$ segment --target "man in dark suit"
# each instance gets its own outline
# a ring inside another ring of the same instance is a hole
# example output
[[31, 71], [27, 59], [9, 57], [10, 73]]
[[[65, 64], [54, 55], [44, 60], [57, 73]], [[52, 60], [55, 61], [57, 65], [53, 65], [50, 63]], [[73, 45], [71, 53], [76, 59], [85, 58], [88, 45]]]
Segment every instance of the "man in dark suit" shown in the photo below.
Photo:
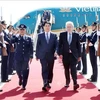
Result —
[[16, 43], [16, 48], [14, 57], [15, 61], [15, 65], [18, 77], [19, 77], [19, 85], [21, 86], [22, 84], [22, 90], [23, 90], [27, 89], [24, 87], [26, 87], [29, 73], [29, 61], [31, 63], [32, 62], [33, 54], [33, 44], [32, 39], [28, 36], [26, 34], [26, 27], [27, 29], [26, 25], [22, 24], [20, 25], [19, 26], [19, 36], [14, 37], [11, 39], [11, 43]]
[[82, 72], [79, 73], [81, 74], [87, 74], [87, 66], [86, 53], [85, 45], [86, 43], [86, 35], [87, 27], [88, 26], [84, 25], [82, 27], [82, 35], [80, 35], [80, 39], [81, 47], [82, 57], [82, 61], [83, 67]]
[[97, 66], [97, 60], [96, 51], [95, 44], [97, 40], [97, 24], [95, 21], [92, 25], [92, 32], [90, 36], [88, 36], [89, 45], [88, 43], [89, 47], [89, 52], [90, 60], [92, 67], [93, 74], [92, 74], [90, 79], [87, 79], [91, 82], [96, 82], [97, 80], [98, 71]]
[[40, 59], [40, 62], [42, 66], [42, 76], [44, 85], [42, 89], [43, 91], [47, 91], [47, 88], [51, 88], [50, 84], [48, 83], [52, 83], [53, 75], [53, 70], [55, 55], [55, 53], [57, 45], [57, 39], [56, 35], [50, 32], [51, 30], [51, 24], [49, 22], [45, 22], [44, 25], [44, 33], [39, 34], [38, 37], [36, 51], [36, 56], [37, 60]]
[[73, 89], [76, 90], [79, 88], [79, 84], [77, 82], [77, 76], [76, 65], [79, 60], [80, 62], [81, 57], [81, 53], [80, 40], [79, 34], [78, 34], [74, 32], [73, 33], [74, 26], [73, 22], [69, 21], [67, 22], [66, 23], [66, 29], [67, 31], [60, 33], [59, 41], [58, 52], [59, 58], [62, 59], [65, 70], [65, 73], [66, 83], [65, 87], [69, 87], [70, 79], [70, 75], [69, 68], [71, 71], [71, 73], [74, 85]]

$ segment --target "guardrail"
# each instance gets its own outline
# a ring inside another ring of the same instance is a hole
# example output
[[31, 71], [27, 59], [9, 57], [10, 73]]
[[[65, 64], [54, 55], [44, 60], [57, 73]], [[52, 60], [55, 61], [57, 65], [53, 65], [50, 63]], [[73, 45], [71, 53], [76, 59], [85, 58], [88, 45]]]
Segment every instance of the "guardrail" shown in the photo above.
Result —
[[34, 32], [33, 36], [34, 48], [34, 52], [36, 50], [37, 38], [38, 34], [37, 33], [38, 26], [40, 23], [41, 19], [41, 15], [39, 13], [37, 19], [37, 20]]

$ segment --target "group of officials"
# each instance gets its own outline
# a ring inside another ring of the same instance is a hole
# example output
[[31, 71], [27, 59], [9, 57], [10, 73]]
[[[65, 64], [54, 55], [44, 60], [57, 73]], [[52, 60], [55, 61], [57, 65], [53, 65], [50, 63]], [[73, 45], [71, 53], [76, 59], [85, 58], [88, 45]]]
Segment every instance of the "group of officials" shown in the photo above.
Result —
[[81, 50], [80, 39], [79, 34], [78, 34], [74, 32], [73, 33], [74, 28], [74, 24], [70, 21], [66, 23], [66, 31], [61, 33], [60, 32], [59, 41], [57, 41], [57, 39], [56, 35], [51, 32], [51, 24], [47, 22], [44, 25], [44, 32], [39, 34], [38, 37], [36, 51], [36, 56], [37, 60], [40, 59], [40, 61], [42, 68], [42, 76], [44, 85], [42, 89], [42, 90], [47, 91], [50, 87], [51, 89], [50, 83], [52, 83], [53, 77], [53, 72], [54, 62], [56, 58], [57, 53], [58, 54], [60, 59], [62, 59], [63, 65], [64, 65], [65, 73], [66, 82], [65, 87], [69, 87], [70, 81], [70, 71], [71, 69], [71, 73], [73, 81], [73, 89], [76, 90], [79, 88], [79, 84], [77, 82], [77, 72], [76, 65], [81, 59]]
[[[96, 22], [92, 23], [91, 27], [92, 31], [91, 34], [88, 34], [88, 27], [85, 25], [84, 24], [81, 28], [79, 27], [78, 26], [74, 32], [74, 26], [73, 22], [69, 21], [67, 22], [66, 23], [66, 31], [61, 33], [60, 34], [59, 39], [58, 41], [55, 33], [54, 35], [51, 31], [51, 24], [47, 22], [43, 25], [44, 31], [45, 32], [40, 33], [38, 36], [36, 51], [36, 57], [37, 61], [39, 58], [42, 68], [42, 76], [44, 85], [43, 85], [42, 89], [43, 91], [47, 91], [51, 88], [50, 83], [52, 83], [53, 77], [53, 72], [54, 62], [58, 55], [59, 58], [57, 59], [61, 59], [64, 67], [65, 77], [66, 80], [65, 87], [68, 88], [70, 83], [70, 74], [71, 74], [73, 81], [73, 90], [77, 90], [79, 88], [79, 84], [77, 82], [77, 70], [81, 70], [81, 64], [82, 66], [82, 72], [79, 73], [83, 75], [86, 74], [87, 74], [87, 53], [89, 53], [91, 65], [92, 67], [92, 74], [88, 81], [93, 82], [97, 82], [98, 71], [97, 66], [97, 56], [100, 56], [100, 33], [98, 37], [97, 31], [98, 33], [97, 29], [100, 30], [100, 25], [97, 23]], [[96, 50], [96, 44], [98, 40], [98, 50]], [[81, 63], [82, 61], [82, 65]]]
[[[74, 30], [74, 26], [73, 22], [69, 21], [67, 22], [66, 23], [66, 31], [61, 33], [60, 32], [59, 40], [57, 40], [57, 36], [51, 32], [51, 23], [47, 22], [46, 21], [43, 25], [44, 32], [38, 34], [37, 44], [36, 49], [36, 60], [40, 60], [41, 65], [42, 69], [43, 86], [42, 89], [43, 91], [47, 91], [51, 88], [50, 83], [52, 83], [53, 77], [53, 71], [54, 63], [57, 58], [57, 54], [60, 60], [61, 58], [64, 67], [65, 79], [65, 87], [68, 88], [70, 83], [70, 74], [71, 74], [73, 82], [73, 90], [75, 90], [75, 91], [79, 88], [79, 84], [77, 82], [77, 70], [80, 70], [81, 68], [81, 60], [82, 62], [83, 68], [81, 74], [87, 74], [87, 61], [86, 56], [89, 51], [90, 59], [92, 67], [93, 74], [91, 76], [88, 80], [92, 82], [96, 82], [97, 80], [97, 56], [95, 46], [95, 44], [97, 40], [97, 24], [95, 21], [92, 25], [92, 32], [91, 34], [87, 36], [87, 26], [85, 25], [82, 26], [82, 28], [77, 28], [76, 31], [72, 31]], [[0, 26], [0, 45], [2, 52], [2, 64], [1, 68], [2, 74], [2, 82], [8, 82], [8, 72], [7, 67], [9, 66], [14, 69], [14, 67], [16, 71], [19, 79], [19, 85], [22, 86], [22, 90], [25, 90], [27, 84], [29, 72], [29, 61], [31, 64], [33, 57], [33, 44], [32, 39], [28, 36], [26, 34], [26, 29], [27, 29], [26, 25], [23, 24], [19, 25], [19, 27], [18, 32], [11, 34], [6, 34], [5, 29], [1, 21]], [[13, 63], [8, 64], [9, 60], [13, 59]], [[80, 33], [82, 29], [82, 34], [80, 34]], [[87, 43], [87, 47], [85, 46]], [[10, 27], [9, 25], [8, 29]], [[9, 57], [10, 55], [11, 57], [11, 58]]]

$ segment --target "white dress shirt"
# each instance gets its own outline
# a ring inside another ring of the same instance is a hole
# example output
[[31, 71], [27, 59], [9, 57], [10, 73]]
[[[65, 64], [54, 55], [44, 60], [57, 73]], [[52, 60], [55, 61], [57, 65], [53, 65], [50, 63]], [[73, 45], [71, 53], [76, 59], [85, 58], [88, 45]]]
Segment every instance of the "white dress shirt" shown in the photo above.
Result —
[[100, 31], [97, 31], [97, 35], [100, 36]]
[[49, 32], [45, 32], [45, 36], [47, 40], [47, 33], [48, 33], [48, 37], [50, 40], [50, 32]]

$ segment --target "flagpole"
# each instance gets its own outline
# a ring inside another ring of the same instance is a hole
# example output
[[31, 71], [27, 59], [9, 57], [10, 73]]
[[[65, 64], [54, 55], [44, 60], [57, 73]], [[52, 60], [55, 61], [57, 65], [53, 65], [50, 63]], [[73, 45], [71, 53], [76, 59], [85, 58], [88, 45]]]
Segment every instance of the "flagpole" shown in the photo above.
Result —
[[97, 25], [97, 29], [98, 31], [98, 26], [99, 22], [98, 24], [99, 20], [99, 16], [96, 9], [95, 8], [95, 13]]
[[2, 15], [2, 6], [1, 9], [1, 20], [3, 20]]
[[85, 18], [85, 23], [88, 27], [88, 22], [86, 17], [86, 13], [84, 16]]
[[78, 18], [76, 17], [77, 28], [78, 26], [79, 28]]
[[10, 16], [10, 25], [12, 25], [12, 13]]
[[100, 21], [99, 20], [98, 14], [96, 8], [95, 10], [96, 22]]

